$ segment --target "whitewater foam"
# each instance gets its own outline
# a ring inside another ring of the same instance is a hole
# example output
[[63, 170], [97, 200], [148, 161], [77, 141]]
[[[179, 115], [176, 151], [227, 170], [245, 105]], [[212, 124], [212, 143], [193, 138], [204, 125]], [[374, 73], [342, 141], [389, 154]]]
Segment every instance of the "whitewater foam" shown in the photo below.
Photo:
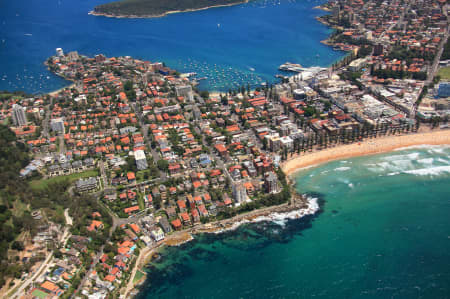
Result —
[[316, 198], [308, 198], [308, 207], [304, 209], [289, 211], [290, 212], [280, 213], [275, 212], [265, 216], [257, 217], [250, 222], [270, 221], [283, 227], [287, 222], [289, 220], [299, 219], [307, 215], [311, 215], [316, 213], [319, 209], [319, 205]]
[[334, 171], [345, 171], [351, 169], [350, 167], [337, 167], [339, 168], [335, 168]]
[[397, 161], [392, 161], [393, 164], [400, 169], [405, 169], [412, 168], [412, 160], [395, 160]]
[[425, 164], [433, 164], [434, 159], [432, 158], [423, 158], [425, 159], [421, 159], [417, 160], [418, 163]]
[[437, 149], [438, 151], [442, 149], [446, 149], [450, 148], [450, 146], [448, 145], [431, 145], [425, 144], [423, 145], [415, 145], [404, 147], [398, 148], [393, 151], [401, 151], [415, 149], [436, 150]]
[[313, 197], [307, 197], [307, 208], [281, 213], [275, 212], [265, 216], [258, 216], [251, 220], [245, 219], [233, 223], [230, 227], [213, 232], [217, 234], [227, 231], [231, 231], [235, 230], [240, 226], [244, 224], [251, 223], [256, 223], [265, 221], [274, 223], [282, 227], [286, 225], [289, 220], [299, 219], [305, 216], [315, 214], [320, 208], [318, 203], [318, 199]]
[[450, 163], [449, 160], [447, 160], [443, 158], [438, 158], [437, 161], [442, 163], [449, 164]]
[[404, 171], [404, 173], [411, 174], [419, 176], [436, 176], [441, 175], [445, 173], [450, 173], [450, 166], [435, 166], [437, 167], [425, 168], [420, 169], [408, 170]]
[[385, 157], [384, 158], [385, 161], [390, 161], [407, 160], [416, 160], [419, 156], [420, 154], [416, 152], [412, 153], [411, 153], [403, 155], [396, 155]]

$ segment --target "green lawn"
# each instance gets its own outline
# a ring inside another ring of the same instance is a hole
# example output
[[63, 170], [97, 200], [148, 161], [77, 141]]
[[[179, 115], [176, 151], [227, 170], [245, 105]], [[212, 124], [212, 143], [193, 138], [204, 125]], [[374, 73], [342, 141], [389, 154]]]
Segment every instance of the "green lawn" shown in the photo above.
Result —
[[48, 179], [32, 180], [30, 183], [31, 188], [35, 189], [36, 190], [41, 190], [45, 188], [51, 183], [60, 182], [64, 180], [68, 179], [70, 183], [72, 183], [77, 180], [81, 178], [94, 177], [99, 175], [99, 174], [98, 170], [94, 169], [79, 173], [74, 173], [69, 175], [53, 177]]
[[42, 299], [47, 298], [48, 294], [44, 292], [39, 289], [35, 289], [32, 293], [32, 295], [33, 297], [42, 298]]
[[141, 272], [143, 271], [137, 270], [135, 275], [133, 279], [133, 284], [135, 284], [141, 280], [145, 275], [145, 273]]
[[441, 68], [440, 68], [438, 72], [438, 76], [442, 77], [441, 78], [441, 80], [450, 80], [450, 67], [443, 67]]
[[145, 203], [143, 198], [143, 194], [139, 193], [137, 195], [137, 199], [140, 210], [144, 210], [145, 208]]

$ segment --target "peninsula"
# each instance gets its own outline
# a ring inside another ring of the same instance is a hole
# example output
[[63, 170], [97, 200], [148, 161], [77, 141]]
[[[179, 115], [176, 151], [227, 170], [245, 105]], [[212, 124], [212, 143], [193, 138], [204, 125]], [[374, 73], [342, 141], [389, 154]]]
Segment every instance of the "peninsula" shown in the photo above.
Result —
[[211, 8], [236, 5], [248, 2], [248, 0], [179, 0], [175, 1], [167, 0], [121, 0], [97, 6], [89, 13], [93, 15], [110, 17], [127, 18], [145, 18], [162, 17], [172, 13], [187, 12], [207, 9]]

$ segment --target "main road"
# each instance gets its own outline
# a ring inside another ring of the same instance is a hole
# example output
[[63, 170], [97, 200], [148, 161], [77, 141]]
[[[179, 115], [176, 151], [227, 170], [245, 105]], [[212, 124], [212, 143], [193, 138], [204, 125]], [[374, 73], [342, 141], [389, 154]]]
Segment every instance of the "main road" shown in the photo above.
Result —
[[[136, 103], [132, 103], [132, 106], [135, 112], [137, 117], [138, 117], [139, 123], [142, 129], [144, 140], [151, 152], [153, 158], [153, 162], [157, 165], [157, 163], [160, 159], [160, 157], [158, 153], [151, 145], [150, 139], [148, 135], [148, 125], [146, 125], [143, 119], [143, 115], [139, 107]], [[166, 178], [166, 174], [164, 171], [160, 171], [160, 178], [163, 180], [167, 179]]]

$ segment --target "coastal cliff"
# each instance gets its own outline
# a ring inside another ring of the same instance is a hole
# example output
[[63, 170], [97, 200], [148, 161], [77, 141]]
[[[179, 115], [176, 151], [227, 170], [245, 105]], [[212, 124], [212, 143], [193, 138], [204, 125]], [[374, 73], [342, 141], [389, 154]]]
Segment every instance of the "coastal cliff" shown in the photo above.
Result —
[[174, 1], [168, 0], [122, 0], [96, 6], [89, 14], [100, 16], [123, 18], [145, 18], [162, 17], [172, 13], [195, 11], [218, 7], [237, 5], [248, 2], [248, 0], [178, 0]]

